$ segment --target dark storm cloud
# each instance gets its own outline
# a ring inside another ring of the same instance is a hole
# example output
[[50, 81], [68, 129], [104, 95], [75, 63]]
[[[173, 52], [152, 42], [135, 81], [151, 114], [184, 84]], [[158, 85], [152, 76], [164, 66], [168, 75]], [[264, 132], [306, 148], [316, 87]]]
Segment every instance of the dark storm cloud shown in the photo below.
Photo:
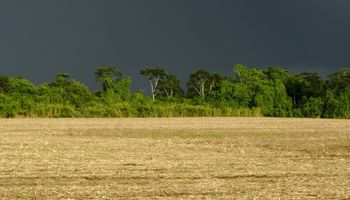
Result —
[[3, 0], [0, 4], [0, 73], [25, 77], [37, 83], [52, 80], [57, 72], [69, 72], [76, 78], [95, 88], [93, 73], [97, 66], [114, 64], [124, 72], [133, 77], [133, 88], [144, 88], [144, 79], [137, 74], [143, 66], [161, 65], [180, 76], [182, 80], [186, 80], [190, 72], [200, 68], [232, 74], [232, 64], [241, 63], [254, 67], [281, 66], [297, 71], [315, 71], [325, 74], [333, 72], [339, 67], [349, 65], [347, 51], [350, 44], [350, 12], [350, 0], [296, 0], [292, 1], [280, 0], [140, 0]]

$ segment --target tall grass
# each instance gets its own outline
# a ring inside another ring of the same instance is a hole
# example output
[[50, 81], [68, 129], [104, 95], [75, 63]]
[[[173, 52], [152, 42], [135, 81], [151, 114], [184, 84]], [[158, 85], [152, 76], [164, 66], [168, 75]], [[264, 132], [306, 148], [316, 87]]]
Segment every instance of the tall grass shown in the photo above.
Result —
[[86, 118], [93, 118], [112, 117], [116, 118], [127, 117], [201, 117], [253, 117], [262, 116], [261, 110], [258, 108], [240, 108], [220, 107], [216, 107], [209, 105], [192, 105], [185, 103], [166, 103], [158, 104], [154, 103], [148, 104], [133, 104], [126, 102], [116, 102], [107, 104], [96, 102], [77, 107], [70, 104], [56, 103], [37, 103], [24, 106], [18, 103], [0, 105], [0, 116], [9, 118], [18, 117], [28, 117], [63, 118], [79, 117]]

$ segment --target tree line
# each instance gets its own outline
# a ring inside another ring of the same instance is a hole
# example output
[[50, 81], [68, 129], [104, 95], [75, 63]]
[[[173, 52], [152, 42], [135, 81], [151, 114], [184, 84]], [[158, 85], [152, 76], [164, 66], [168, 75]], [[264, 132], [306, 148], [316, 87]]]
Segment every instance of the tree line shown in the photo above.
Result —
[[131, 78], [125, 75], [114, 66], [106, 66], [98, 67], [95, 73], [96, 81], [101, 84], [101, 89], [92, 93], [85, 84], [71, 78], [69, 73], [58, 73], [53, 82], [35, 85], [28, 80], [20, 77], [11, 77], [4, 75], [0, 75], [0, 117], [183, 117], [206, 116], [260, 116], [285, 117], [350, 118], [350, 68], [343, 68], [323, 79], [318, 73], [306, 72], [294, 75], [288, 70], [278, 67], [268, 67], [264, 69], [251, 68], [237, 63], [233, 68], [234, 76], [229, 76], [215, 72], [211, 72], [201, 69], [191, 74], [188, 79], [186, 92], [181, 86], [180, 81], [177, 77], [160, 66], [146, 67], [140, 71], [149, 85], [151, 96], [147, 96], [141, 91], [130, 92]]

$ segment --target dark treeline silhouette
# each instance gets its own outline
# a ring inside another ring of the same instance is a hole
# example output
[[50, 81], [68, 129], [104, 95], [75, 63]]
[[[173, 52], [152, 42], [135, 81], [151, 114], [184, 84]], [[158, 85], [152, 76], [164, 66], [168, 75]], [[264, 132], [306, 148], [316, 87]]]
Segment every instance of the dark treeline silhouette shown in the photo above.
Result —
[[260, 70], [237, 64], [233, 68], [235, 76], [227, 76], [221, 73], [211, 72], [201, 69], [189, 75], [186, 93], [180, 86], [180, 81], [175, 75], [168, 72], [160, 66], [143, 68], [139, 73], [144, 76], [149, 85], [151, 96], [145, 96], [141, 91], [130, 92], [131, 78], [126, 76], [114, 66], [106, 66], [100, 67], [95, 71], [96, 81], [100, 83], [102, 90], [91, 92], [85, 84], [71, 78], [70, 74], [64, 73], [57, 74], [55, 79], [50, 83], [46, 83], [36, 86], [24, 78], [0, 75], [0, 117], [7, 117], [181, 117], [204, 116], [262, 116], [285, 117], [312, 117], [335, 118], [350, 118], [350, 68], [343, 68], [323, 79], [318, 73], [305, 72], [295, 75], [289, 71], [279, 67], [270, 67]]

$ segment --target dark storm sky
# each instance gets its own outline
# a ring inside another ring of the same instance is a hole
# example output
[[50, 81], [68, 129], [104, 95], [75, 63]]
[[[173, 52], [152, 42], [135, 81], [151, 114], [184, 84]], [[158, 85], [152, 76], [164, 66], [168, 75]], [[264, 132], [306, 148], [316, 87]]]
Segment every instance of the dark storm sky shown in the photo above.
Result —
[[145, 66], [162, 65], [185, 81], [190, 72], [200, 68], [231, 74], [233, 64], [240, 63], [253, 67], [282, 66], [295, 72], [312, 71], [328, 74], [343, 66], [349, 66], [350, 28], [350, 0], [344, 0], [29, 0], [0, 0], [0, 73], [15, 76], [22, 76], [36, 83], [51, 81], [58, 72], [70, 72], [74, 78], [86, 83], [93, 89], [97, 88], [94, 82], [94, 70], [101, 65], [117, 65], [119, 69], [133, 78], [133, 89], [149, 89], [145, 79], [138, 74], [139, 70]]

